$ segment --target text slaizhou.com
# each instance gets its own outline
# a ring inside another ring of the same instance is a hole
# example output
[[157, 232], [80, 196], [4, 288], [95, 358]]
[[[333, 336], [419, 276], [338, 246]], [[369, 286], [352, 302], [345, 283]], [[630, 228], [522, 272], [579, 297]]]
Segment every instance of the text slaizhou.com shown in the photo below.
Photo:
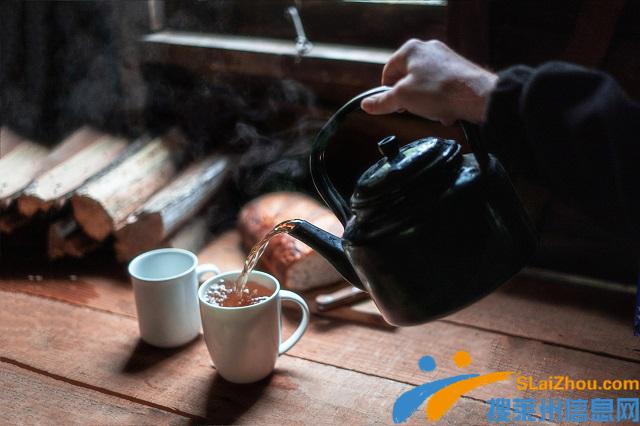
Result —
[[568, 376], [560, 375], [556, 376], [550, 376], [545, 379], [536, 379], [531, 376], [518, 376], [516, 379], [516, 386], [518, 390], [546, 391], [549, 390], [555, 391], [578, 390], [624, 390], [635, 391], [640, 390], [640, 379], [606, 379], [602, 380], [594, 379], [574, 379]]

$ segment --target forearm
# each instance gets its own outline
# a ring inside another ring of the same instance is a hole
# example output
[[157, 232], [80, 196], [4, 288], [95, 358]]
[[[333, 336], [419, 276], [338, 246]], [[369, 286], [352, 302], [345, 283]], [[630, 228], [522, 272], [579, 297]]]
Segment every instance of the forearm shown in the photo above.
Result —
[[520, 171], [573, 201], [602, 225], [617, 234], [637, 240], [640, 235], [640, 201], [638, 186], [640, 182], [640, 150], [638, 139], [640, 132], [640, 106], [628, 98], [616, 82], [606, 74], [563, 63], [548, 63], [536, 69], [520, 66], [511, 68], [499, 74], [498, 83], [488, 102], [487, 118], [483, 130], [491, 149], [512, 169]]

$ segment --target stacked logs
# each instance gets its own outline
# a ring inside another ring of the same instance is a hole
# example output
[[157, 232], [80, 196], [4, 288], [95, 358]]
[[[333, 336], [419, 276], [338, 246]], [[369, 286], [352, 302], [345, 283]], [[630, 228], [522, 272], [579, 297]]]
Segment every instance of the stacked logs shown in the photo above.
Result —
[[179, 168], [176, 159], [184, 157], [186, 142], [178, 132], [172, 131], [159, 137], [145, 137], [132, 142], [86, 127], [76, 130], [53, 149], [49, 149], [19, 136], [3, 126], [0, 133], [0, 233], [9, 234], [37, 219], [48, 220], [47, 253], [50, 260], [65, 257], [82, 257], [106, 244], [112, 244], [118, 260], [127, 261], [144, 251], [158, 247], [178, 246], [195, 250], [203, 243], [207, 233], [207, 224], [202, 212], [225, 181], [228, 169], [228, 159], [221, 155], [213, 155]]

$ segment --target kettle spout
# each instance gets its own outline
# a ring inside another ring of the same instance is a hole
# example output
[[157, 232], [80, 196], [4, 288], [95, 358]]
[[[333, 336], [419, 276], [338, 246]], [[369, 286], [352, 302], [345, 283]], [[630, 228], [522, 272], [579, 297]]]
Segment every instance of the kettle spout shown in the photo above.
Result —
[[304, 220], [297, 219], [292, 221], [295, 226], [287, 233], [306, 244], [316, 251], [322, 256], [349, 282], [360, 289], [365, 290], [363, 285], [357, 275], [344, 251], [341, 238], [334, 235], [319, 228]]

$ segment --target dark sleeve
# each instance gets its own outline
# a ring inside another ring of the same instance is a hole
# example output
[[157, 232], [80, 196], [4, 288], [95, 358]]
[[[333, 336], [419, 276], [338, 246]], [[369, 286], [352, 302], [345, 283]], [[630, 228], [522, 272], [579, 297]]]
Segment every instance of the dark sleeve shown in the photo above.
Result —
[[599, 224], [618, 236], [632, 241], [637, 245], [640, 241], [640, 104], [630, 99], [612, 77], [604, 73], [560, 62], [551, 62], [536, 68], [516, 66], [499, 73], [497, 87], [489, 101], [487, 119], [483, 127], [483, 132], [490, 150], [500, 158], [510, 171], [523, 174], [561, 195], [589, 215]]

